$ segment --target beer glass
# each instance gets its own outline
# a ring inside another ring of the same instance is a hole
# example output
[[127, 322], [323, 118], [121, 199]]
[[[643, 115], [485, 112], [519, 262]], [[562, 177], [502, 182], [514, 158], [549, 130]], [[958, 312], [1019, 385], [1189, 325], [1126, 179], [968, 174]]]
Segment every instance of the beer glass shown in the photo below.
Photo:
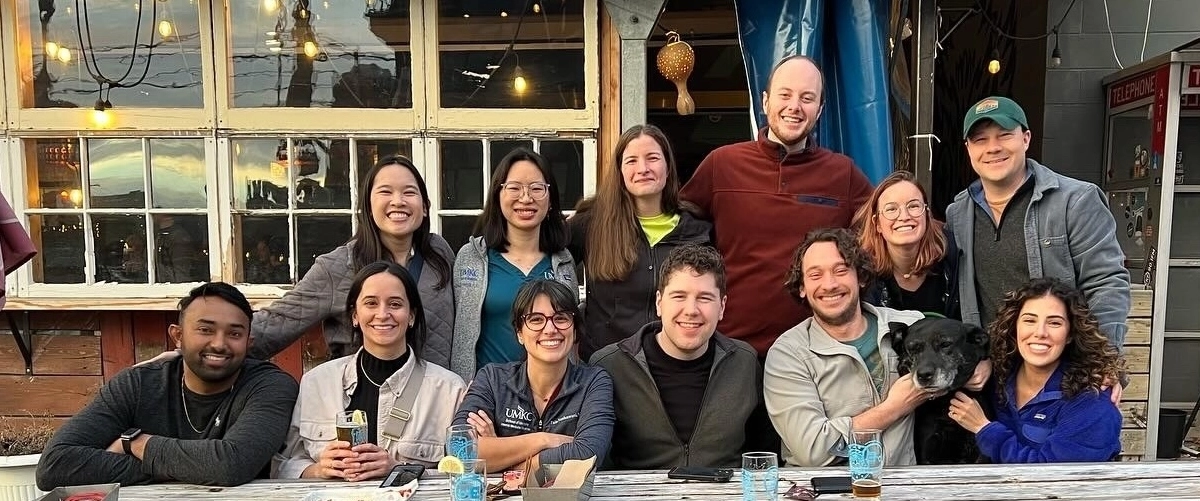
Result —
[[857, 429], [852, 431], [852, 441], [849, 447], [849, 468], [852, 481], [852, 493], [855, 498], [879, 498], [881, 490], [881, 483], [885, 457], [881, 430], [875, 429]]
[[743, 501], [775, 501], [777, 497], [779, 477], [777, 454], [769, 452], [747, 452], [742, 455], [742, 466], [741, 477]]
[[467, 424], [455, 425], [448, 428], [446, 443], [445, 447], [447, 456], [454, 456], [464, 461], [478, 458], [478, 443], [477, 436], [473, 427]]
[[368, 442], [368, 425], [361, 415], [359, 420], [355, 420], [355, 412], [362, 412], [360, 411], [346, 411], [338, 413], [335, 425], [336, 426], [337, 440], [350, 443], [350, 448]]
[[462, 473], [449, 473], [449, 478], [451, 489], [451, 496], [453, 501], [487, 501], [486, 462], [481, 459], [462, 459], [463, 469]]

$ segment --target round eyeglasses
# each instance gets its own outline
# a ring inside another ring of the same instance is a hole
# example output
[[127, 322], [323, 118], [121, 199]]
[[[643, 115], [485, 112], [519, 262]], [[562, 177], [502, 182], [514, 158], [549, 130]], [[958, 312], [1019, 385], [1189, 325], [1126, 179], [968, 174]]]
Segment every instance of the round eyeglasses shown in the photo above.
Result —
[[574, 318], [572, 313], [566, 312], [555, 312], [552, 316], [548, 317], [544, 314], [538, 312], [534, 312], [523, 315], [522, 319], [525, 327], [533, 331], [543, 331], [548, 323], [552, 323], [558, 330], [565, 330], [571, 328], [574, 323]]
[[[917, 201], [912, 201], [903, 206], [904, 211], [910, 217], [917, 218], [924, 214], [927, 209], [927, 204]], [[894, 203], [888, 203], [878, 214], [889, 220], [894, 221], [900, 218], [901, 210], [901, 206]]]
[[526, 184], [515, 182], [506, 182], [501, 185], [502, 192], [509, 197], [517, 200], [527, 193], [534, 200], [544, 200], [549, 194], [549, 183], [537, 182]]

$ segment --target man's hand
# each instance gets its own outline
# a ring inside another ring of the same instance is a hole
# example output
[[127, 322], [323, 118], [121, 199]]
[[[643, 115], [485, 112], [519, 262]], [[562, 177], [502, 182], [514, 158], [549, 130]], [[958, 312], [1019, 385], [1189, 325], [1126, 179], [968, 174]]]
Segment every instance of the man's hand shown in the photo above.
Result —
[[899, 378], [889, 389], [886, 398], [884, 402], [897, 406], [905, 411], [905, 415], [921, 404], [945, 394], [945, 391], [937, 392], [918, 388], [914, 382], [912, 372]]
[[348, 467], [348, 461], [358, 458], [358, 453], [351, 450], [349, 442], [343, 441], [331, 441], [320, 454], [315, 464], [309, 466], [302, 473], [301, 478], [320, 478], [325, 479], [346, 478], [345, 471]]
[[175, 350], [167, 351], [150, 359], [134, 364], [134, 367], [150, 364], [156, 362], [173, 360], [181, 356], [181, 350]]
[[365, 443], [354, 447], [350, 450], [357, 454], [356, 458], [345, 460], [347, 467], [344, 471], [346, 480], [357, 481], [378, 478], [388, 474], [396, 463], [389, 452], [375, 444]]
[[495, 437], [496, 435], [493, 422], [484, 410], [468, 413], [467, 422], [474, 430], [478, 437]]
[[1124, 387], [1120, 384], [1119, 380], [1114, 378], [1106, 378], [1100, 391], [1105, 391], [1112, 387], [1111, 400], [1114, 405], [1119, 405], [1122, 399]]
[[982, 409], [977, 401], [961, 392], [956, 392], [954, 398], [952, 399], [950, 409], [948, 413], [949, 417], [965, 429], [973, 433], [977, 433], [990, 422], [986, 417]]
[[992, 372], [992, 362], [989, 358], [981, 361], [976, 365], [975, 370], [972, 376], [964, 386], [965, 390], [978, 391], [982, 390], [987, 381], [990, 377]]

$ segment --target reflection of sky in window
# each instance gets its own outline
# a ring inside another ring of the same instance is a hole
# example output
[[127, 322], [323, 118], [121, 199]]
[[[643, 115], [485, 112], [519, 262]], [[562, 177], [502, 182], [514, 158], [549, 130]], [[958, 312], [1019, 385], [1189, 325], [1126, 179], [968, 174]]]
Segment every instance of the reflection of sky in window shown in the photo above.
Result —
[[[202, 85], [198, 5], [184, 0], [150, 1], [141, 2], [142, 11], [134, 9], [135, 1], [95, 1], [76, 4], [65, 2], [59, 4], [48, 24], [48, 37], [41, 39], [38, 2], [28, 0], [27, 15], [29, 31], [25, 33], [32, 48], [30, 52], [35, 73], [45, 67], [52, 76], [48, 93], [52, 102], [41, 106], [64, 106], [91, 107], [97, 98], [98, 85], [83, 65], [93, 60], [105, 77], [118, 81], [128, 71], [124, 83], [134, 83], [146, 68], [148, 50], [145, 46], [152, 38], [156, 44], [152, 64], [143, 83], [135, 88], [113, 88], [110, 99], [116, 107], [202, 107]], [[66, 63], [47, 57], [44, 46], [50, 40], [70, 50], [71, 60]], [[168, 20], [172, 25], [172, 36], [165, 41], [157, 30], [160, 20]], [[90, 50], [80, 51], [79, 23], [90, 29], [90, 41], [85, 35], [84, 44]], [[135, 28], [140, 13], [141, 19], [136, 59], [129, 57], [135, 38]], [[76, 5], [86, 9], [87, 22], [81, 12], [75, 10]], [[152, 7], [157, 7], [157, 19], [152, 17]]]
[[[346, 0], [331, 0], [327, 2], [313, 1], [309, 3], [310, 15], [309, 22], [320, 42], [343, 46], [348, 52], [355, 50], [389, 52], [387, 45], [372, 33], [368, 20], [363, 14], [363, 4], [355, 1], [352, 9]], [[263, 1], [236, 1], [228, 3], [232, 28], [232, 46], [239, 49], [253, 49], [257, 52], [268, 53], [265, 43], [267, 31], [289, 32], [294, 26], [293, 12], [296, 2], [279, 2], [281, 7], [270, 13], [264, 8]], [[404, 26], [402, 32], [408, 33], [408, 18], [389, 18], [383, 21], [390, 25], [397, 24]], [[282, 30], [276, 30], [277, 23], [282, 19], [284, 24]]]
[[89, 140], [89, 180], [92, 197], [92, 205], [98, 207], [144, 207], [144, 199], [136, 201], [126, 196], [144, 190], [143, 174], [144, 170], [141, 141], [137, 139], [113, 139], [109, 140]]
[[164, 208], [203, 208], [207, 206], [207, 200], [205, 186], [205, 171], [204, 144], [202, 139], [153, 139], [150, 141], [151, 155], [152, 199], [155, 207]]

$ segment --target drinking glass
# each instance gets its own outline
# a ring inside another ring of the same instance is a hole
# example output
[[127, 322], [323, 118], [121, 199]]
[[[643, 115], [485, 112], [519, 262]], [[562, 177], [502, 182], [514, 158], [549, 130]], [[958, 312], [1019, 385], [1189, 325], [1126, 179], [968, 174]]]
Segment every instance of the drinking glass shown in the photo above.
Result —
[[353, 447], [367, 442], [368, 434], [368, 425], [365, 420], [357, 421], [353, 418], [356, 411], [347, 411], [338, 413], [335, 425], [338, 440], [347, 442]]
[[849, 446], [849, 468], [852, 481], [852, 493], [855, 498], [876, 498], [880, 497], [882, 476], [885, 459], [885, 453], [882, 440], [882, 431], [877, 429], [858, 429], [852, 431], [852, 442]]
[[467, 424], [461, 425], [454, 425], [448, 428], [447, 439], [445, 447], [446, 451], [446, 455], [456, 457], [464, 461], [478, 458], [478, 441], [477, 436], [473, 427]]
[[741, 477], [743, 501], [775, 501], [777, 496], [779, 477], [777, 454], [769, 452], [747, 452], [742, 455], [742, 468]]
[[451, 473], [449, 477], [452, 501], [486, 501], [487, 482], [486, 477], [487, 473], [485, 461], [481, 459], [462, 459], [463, 472], [459, 474]]

